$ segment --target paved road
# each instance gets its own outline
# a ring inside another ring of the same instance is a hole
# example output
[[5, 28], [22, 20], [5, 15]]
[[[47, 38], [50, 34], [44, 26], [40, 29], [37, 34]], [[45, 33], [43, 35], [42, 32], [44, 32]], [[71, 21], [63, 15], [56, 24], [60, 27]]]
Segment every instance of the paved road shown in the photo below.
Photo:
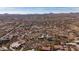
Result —
[[19, 28], [22, 24], [19, 25], [11, 30], [11, 31], [0, 38], [0, 40], [7, 40], [7, 38], [6, 37], [12, 33], [15, 29]]

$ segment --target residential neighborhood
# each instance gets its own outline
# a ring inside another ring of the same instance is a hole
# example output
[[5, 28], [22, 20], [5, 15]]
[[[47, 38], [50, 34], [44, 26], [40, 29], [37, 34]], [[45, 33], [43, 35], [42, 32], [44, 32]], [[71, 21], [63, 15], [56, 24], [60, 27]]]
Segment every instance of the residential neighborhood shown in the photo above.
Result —
[[79, 13], [62, 13], [56, 14], [51, 13], [47, 14], [23, 14], [25, 15], [21, 14], [0, 14], [0, 51], [79, 51]]

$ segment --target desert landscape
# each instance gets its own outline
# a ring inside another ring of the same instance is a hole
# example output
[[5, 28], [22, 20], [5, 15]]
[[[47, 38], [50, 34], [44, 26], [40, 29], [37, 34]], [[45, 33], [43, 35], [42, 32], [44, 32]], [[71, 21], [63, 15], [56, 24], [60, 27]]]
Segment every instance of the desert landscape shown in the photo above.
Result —
[[46, 14], [10, 14], [4, 13], [6, 14], [0, 14], [0, 51], [79, 51], [79, 13], [62, 13], [56, 14], [52, 13]]

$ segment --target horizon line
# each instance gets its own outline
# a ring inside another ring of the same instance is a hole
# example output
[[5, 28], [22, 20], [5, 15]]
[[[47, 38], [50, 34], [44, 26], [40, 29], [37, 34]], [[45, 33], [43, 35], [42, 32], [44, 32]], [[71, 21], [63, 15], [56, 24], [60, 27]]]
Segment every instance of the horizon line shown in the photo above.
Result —
[[79, 13], [79, 12], [62, 12], [54, 13], [56, 12], [52, 13], [48, 12], [50, 13], [0, 13], [1, 14], [66, 14], [73, 13], [71, 14], [75, 13]]

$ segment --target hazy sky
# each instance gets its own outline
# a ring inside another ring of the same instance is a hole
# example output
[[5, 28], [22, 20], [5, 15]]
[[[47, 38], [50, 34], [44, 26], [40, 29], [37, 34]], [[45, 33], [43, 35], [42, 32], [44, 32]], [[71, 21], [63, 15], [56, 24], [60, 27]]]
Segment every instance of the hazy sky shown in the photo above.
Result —
[[0, 14], [6, 13], [15, 14], [33, 14], [37, 13], [35, 14], [40, 13], [40, 14], [43, 13], [66, 13], [75, 12], [79, 12], [79, 8], [75, 7], [0, 7]]

